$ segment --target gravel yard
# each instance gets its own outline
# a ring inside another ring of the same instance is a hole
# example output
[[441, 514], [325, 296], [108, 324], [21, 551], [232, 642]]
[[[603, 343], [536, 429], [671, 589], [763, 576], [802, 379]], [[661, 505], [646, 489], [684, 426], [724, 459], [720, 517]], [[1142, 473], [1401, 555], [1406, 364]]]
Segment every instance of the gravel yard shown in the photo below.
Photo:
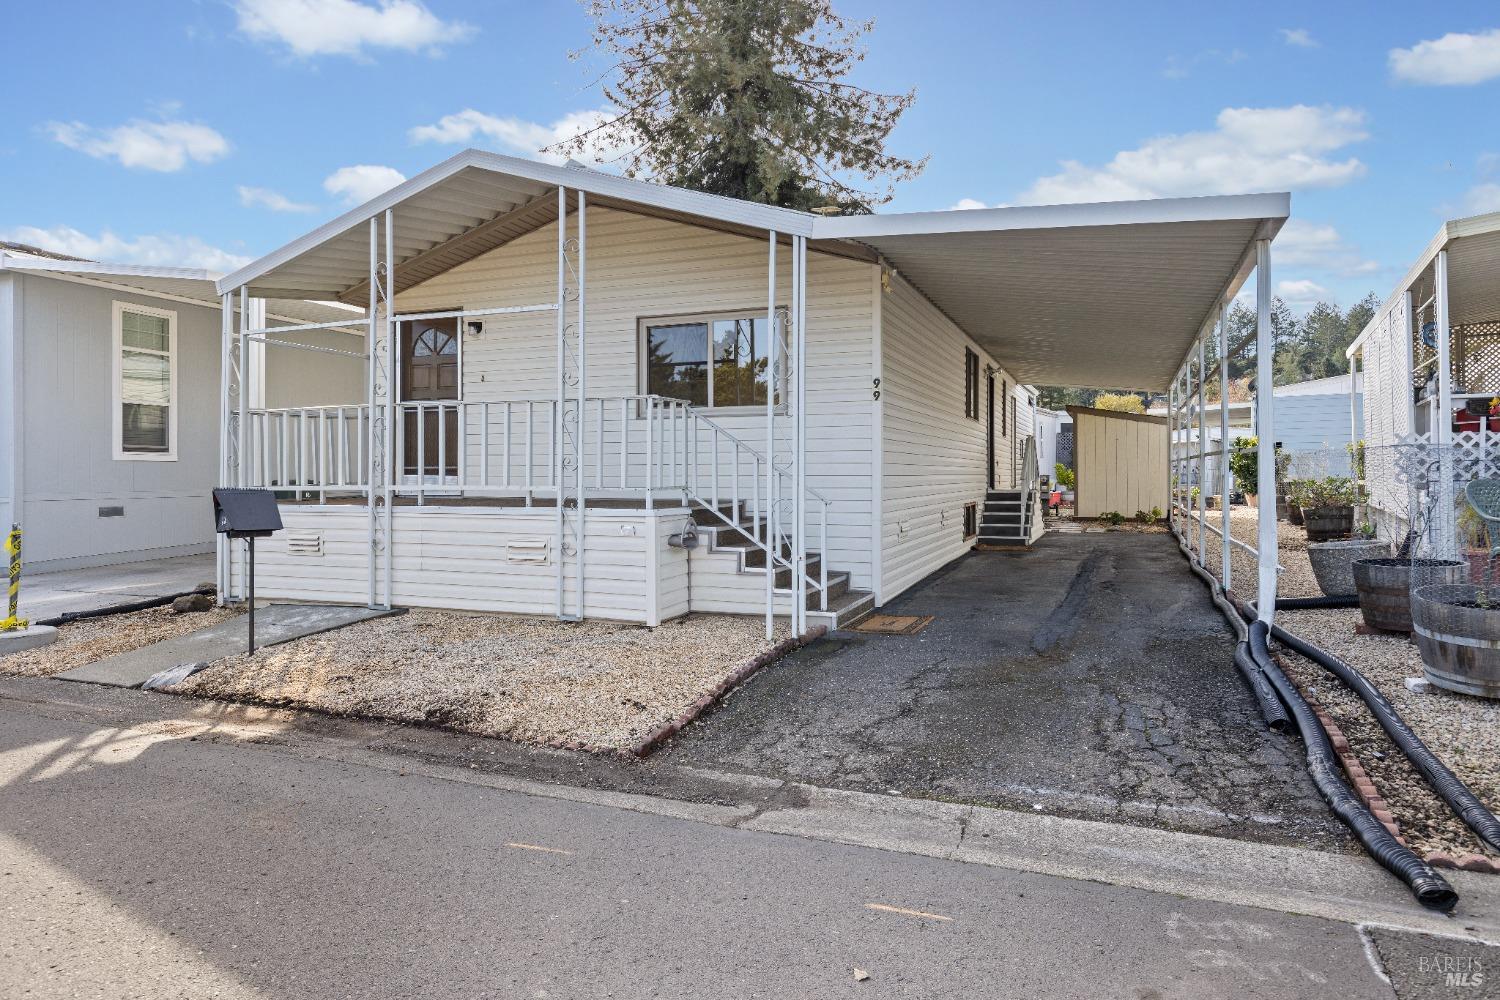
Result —
[[545, 619], [416, 610], [401, 616], [377, 619], [213, 664], [174, 689], [179, 693], [450, 727], [475, 734], [541, 743], [580, 743], [599, 750], [628, 749], [663, 724], [679, 716], [732, 671], [769, 648], [763, 619], [698, 614], [654, 629], [594, 621], [572, 624]]
[[[1278, 595], [1285, 597], [1312, 597], [1321, 595], [1306, 554], [1307, 544], [1305, 532], [1302, 528], [1283, 521], [1278, 524], [1279, 562], [1283, 567], [1278, 584]], [[1258, 573], [1255, 556], [1236, 547], [1231, 554], [1232, 589], [1244, 598], [1253, 598]], [[1257, 542], [1258, 518], [1256, 509], [1240, 505], [1231, 507], [1231, 530], [1233, 537], [1253, 547]], [[1219, 537], [1214, 531], [1207, 532], [1209, 558], [1206, 563], [1217, 578], [1220, 564], [1218, 555]], [[1219, 512], [1215, 512], [1210, 522], [1217, 529]]]
[[[1381, 690], [1415, 732], [1487, 806], [1500, 812], [1500, 702], [1448, 693], [1435, 688], [1423, 695], [1409, 692], [1403, 679], [1422, 676], [1421, 660], [1417, 647], [1401, 637], [1356, 636], [1353, 630], [1361, 615], [1357, 609], [1278, 611], [1278, 624], [1349, 662]], [[1335, 677], [1312, 662], [1283, 649], [1282, 657], [1294, 682], [1324, 706], [1344, 732], [1358, 758], [1388, 803], [1407, 840], [1417, 852], [1443, 851], [1452, 854], [1475, 853], [1500, 860], [1500, 853], [1486, 847], [1427, 785], [1382, 730], [1359, 698]]]
[[237, 614], [234, 610], [217, 607], [205, 612], [176, 614], [168, 606], [94, 619], [88, 619], [60, 626], [58, 640], [49, 645], [0, 657], [0, 673], [24, 676], [49, 676], [111, 656], [211, 626]]

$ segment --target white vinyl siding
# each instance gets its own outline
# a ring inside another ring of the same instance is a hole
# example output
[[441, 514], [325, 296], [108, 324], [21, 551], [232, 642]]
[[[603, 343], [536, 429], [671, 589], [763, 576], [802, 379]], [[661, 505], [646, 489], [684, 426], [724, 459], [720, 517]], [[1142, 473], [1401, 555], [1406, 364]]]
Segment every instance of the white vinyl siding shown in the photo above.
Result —
[[[983, 501], [987, 486], [985, 413], [988, 401], [985, 369], [998, 367], [990, 357], [905, 280], [894, 275], [882, 300], [882, 521], [882, 602], [886, 602], [971, 547], [963, 532], [964, 504]], [[995, 372], [995, 450], [1003, 487], [1009, 474], [1010, 440], [1000, 435], [1001, 409], [1007, 400], [999, 380], [1016, 381], [1002, 370]], [[980, 421], [965, 418], [965, 347], [978, 353], [980, 361]]]
[[[611, 209], [590, 208], [587, 241], [588, 393], [591, 397], [632, 395], [640, 391], [639, 331], [642, 320], [685, 315], [761, 315], [767, 296], [767, 242]], [[871, 413], [872, 315], [870, 264], [810, 253], [808, 305], [808, 485], [830, 498], [831, 568], [850, 571], [856, 588], [871, 587], [872, 435]], [[556, 298], [557, 232], [553, 223], [399, 294], [398, 310], [406, 312], [462, 306], [471, 309], [553, 302]], [[556, 318], [552, 312], [486, 317], [483, 334], [463, 339], [462, 396], [469, 401], [550, 398], [556, 395]], [[709, 417], [758, 451], [765, 451], [765, 411], [751, 408], [710, 411]], [[778, 251], [778, 301], [787, 302], [791, 288], [790, 253], [784, 245]], [[779, 450], [790, 447], [790, 420], [779, 420]], [[809, 532], [817, 545], [817, 507], [809, 505]], [[546, 448], [546, 432], [538, 431], [537, 449]]]

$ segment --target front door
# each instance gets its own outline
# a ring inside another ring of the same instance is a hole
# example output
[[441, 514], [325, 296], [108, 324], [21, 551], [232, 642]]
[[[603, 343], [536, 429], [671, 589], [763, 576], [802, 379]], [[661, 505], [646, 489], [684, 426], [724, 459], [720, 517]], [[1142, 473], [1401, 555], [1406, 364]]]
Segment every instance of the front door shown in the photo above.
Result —
[[[401, 323], [401, 401], [406, 403], [454, 400], [459, 398], [459, 352], [458, 319], [448, 318]], [[411, 478], [420, 474], [423, 478], [457, 477], [458, 464], [458, 415], [455, 407], [440, 411], [438, 407], [430, 407], [421, 414], [410, 408], [403, 417], [403, 474]]]

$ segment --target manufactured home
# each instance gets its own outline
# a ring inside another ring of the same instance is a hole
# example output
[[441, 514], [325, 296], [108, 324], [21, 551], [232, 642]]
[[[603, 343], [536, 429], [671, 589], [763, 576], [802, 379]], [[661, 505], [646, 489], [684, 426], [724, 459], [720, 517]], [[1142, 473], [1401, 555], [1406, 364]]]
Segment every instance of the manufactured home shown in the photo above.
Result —
[[[27, 568], [35, 570], [101, 565], [213, 551], [210, 493], [218, 477], [220, 437], [217, 422], [222, 343], [220, 307], [213, 274], [199, 269], [99, 263], [20, 244], [0, 243], [0, 526], [21, 525]], [[317, 361], [288, 368], [285, 358], [272, 358], [263, 372], [259, 353], [249, 359], [255, 386], [275, 385], [268, 398], [277, 405], [295, 405], [308, 391], [342, 393], [358, 399], [363, 382], [357, 373]], [[271, 304], [273, 316], [322, 321], [352, 311], [345, 307], [301, 301]]]
[[[258, 547], [257, 594], [278, 598], [611, 618], [653, 625], [694, 610], [788, 616], [794, 629], [849, 623], [983, 541], [1026, 546], [1040, 534], [1034, 383], [1136, 385], [1161, 390], [1226, 295], [1234, 295], [1288, 212], [1285, 195], [880, 216], [826, 217], [471, 150], [458, 155], [219, 281], [223, 322], [221, 482], [276, 490], [286, 529]], [[260, 405], [243, 391], [234, 358], [252, 350], [299, 353], [295, 338], [337, 329], [343, 348], [318, 345], [365, 380], [363, 396], [294, 406]], [[362, 324], [255, 321], [258, 300], [330, 299], [361, 308]], [[243, 551], [220, 546], [222, 592], [242, 593]]]
[[1464, 486], [1473, 479], [1500, 477], [1500, 421], [1488, 414], [1500, 390], [1500, 212], [1445, 222], [1347, 351], [1351, 376], [1359, 374], [1362, 406], [1349, 399], [1350, 438], [1364, 441], [1366, 481], [1371, 518], [1385, 535], [1400, 541], [1413, 526], [1421, 533], [1419, 552], [1447, 556], [1458, 552], [1457, 521]]

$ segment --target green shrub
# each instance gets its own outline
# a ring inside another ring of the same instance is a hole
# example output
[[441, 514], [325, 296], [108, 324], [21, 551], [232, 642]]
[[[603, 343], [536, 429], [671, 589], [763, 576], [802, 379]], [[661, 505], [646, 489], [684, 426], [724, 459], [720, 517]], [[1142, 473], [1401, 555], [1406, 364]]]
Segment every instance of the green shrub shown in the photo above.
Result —
[[1105, 521], [1114, 526], [1118, 526], [1124, 523], [1127, 517], [1118, 511], [1109, 511], [1100, 515], [1100, 519]]
[[1302, 499], [1299, 505], [1306, 509], [1353, 506], [1358, 502], [1358, 489], [1354, 481], [1347, 477], [1328, 476], [1322, 479], [1300, 481], [1302, 485], [1300, 492]]
[[1074, 471], [1062, 463], [1055, 464], [1055, 480], [1060, 487], [1071, 490], [1076, 488], [1076, 475]]

